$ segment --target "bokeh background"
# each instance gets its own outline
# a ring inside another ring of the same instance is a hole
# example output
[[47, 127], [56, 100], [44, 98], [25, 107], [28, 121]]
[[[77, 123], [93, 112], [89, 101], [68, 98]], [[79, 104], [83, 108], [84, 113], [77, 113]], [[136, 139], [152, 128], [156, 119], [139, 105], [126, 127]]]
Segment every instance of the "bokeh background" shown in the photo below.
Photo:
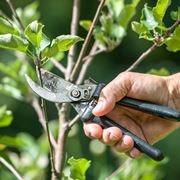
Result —
[[[151, 46], [151, 43], [144, 40], [139, 40], [137, 35], [130, 28], [129, 26], [127, 35], [119, 47], [110, 53], [106, 53], [96, 56], [87, 74], [87, 77], [92, 77], [98, 81], [107, 83], [124, 70], [136, 60], [141, 53]], [[117, 165], [117, 160], [107, 147], [102, 147], [102, 152], [106, 149], [105, 153], [96, 154], [93, 149], [94, 147], [92, 143], [84, 136], [81, 123], [79, 124], [74, 131], [74, 135], [69, 140], [67, 145], [69, 156], [82, 157], [92, 160], [92, 165], [88, 173], [88, 179], [97, 179], [98, 175], [101, 171], [107, 171], [111, 172]], [[45, 32], [51, 39], [61, 34], [70, 34], [71, 10], [73, 1], [68, 1], [64, 0], [60, 1], [54, 0], [39, 0], [39, 7], [38, 9], [41, 15], [40, 20], [45, 26]], [[0, 105], [8, 104], [8, 108], [12, 110], [14, 115], [14, 119], [13, 123], [10, 127], [0, 130], [1, 135], [2, 134], [14, 135], [20, 132], [27, 132], [37, 138], [42, 134], [42, 129], [37, 120], [36, 112], [27, 104], [23, 102], [17, 101], [4, 95], [0, 95]], [[169, 162], [162, 166], [162, 170], [165, 175], [164, 179], [178, 180], [180, 176], [179, 166], [180, 168], [180, 144], [179, 142], [180, 132], [178, 129], [166, 138], [156, 144], [166, 155], [169, 159]], [[145, 73], [151, 69], [159, 69], [162, 67], [167, 68], [172, 74], [180, 71], [180, 52], [174, 53], [168, 52], [164, 46], [155, 50], [135, 71]], [[91, 1], [81, 1], [81, 12], [80, 19], [92, 19], [99, 1], [93, 0]], [[12, 54], [8, 51], [0, 49], [0, 61], [7, 62], [12, 59]], [[137, 14], [133, 19], [138, 21], [140, 16], [143, 4], [147, 2], [150, 5], [154, 5], [156, 1], [150, 0], [146, 1], [142, 0], [138, 8]], [[48, 113], [49, 119], [55, 119], [57, 116], [55, 108], [52, 104], [48, 104]], [[5, 0], [0, 0], [0, 9], [9, 16], [12, 16], [9, 8], [5, 2]], [[18, 0], [13, 1], [16, 7], [23, 7], [32, 2], [32, 0]], [[179, 5], [179, 0], [174, 0], [171, 6], [168, 11], [169, 13], [171, 9], [176, 10]], [[83, 28], [79, 27], [79, 35], [85, 38], [86, 32]], [[165, 21], [167, 25], [173, 24], [168, 12]], [[63, 58], [62, 63], [66, 64], [66, 58]], [[76, 135], [78, 130], [78, 136]], [[89, 147], [91, 143], [91, 149]]]

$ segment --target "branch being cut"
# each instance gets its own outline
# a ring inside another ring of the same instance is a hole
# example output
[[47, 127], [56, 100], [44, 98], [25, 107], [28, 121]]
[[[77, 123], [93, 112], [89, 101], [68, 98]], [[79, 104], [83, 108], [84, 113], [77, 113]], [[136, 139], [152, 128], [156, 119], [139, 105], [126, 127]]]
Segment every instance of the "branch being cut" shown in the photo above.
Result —
[[79, 56], [75, 65], [72, 71], [72, 73], [70, 79], [72, 81], [73, 81], [80, 65], [85, 54], [91, 38], [92, 36], [93, 31], [96, 24], [98, 20], [102, 9], [104, 5], [106, 0], [101, 0], [101, 1], [98, 7], [94, 17], [93, 21], [86, 37], [81, 50]]
[[[52, 180], [54, 180], [58, 179], [58, 174], [55, 168], [54, 155], [54, 151], [52, 143], [51, 145], [50, 131], [48, 121], [47, 112], [45, 100], [42, 97], [41, 100], [41, 107], [43, 115], [45, 121], [45, 125], [46, 131], [45, 131], [47, 135], [48, 143], [49, 141], [50, 155], [51, 168], [52, 176]], [[40, 82], [41, 87], [43, 87], [43, 83], [41, 71], [41, 60], [37, 59], [37, 72]]]

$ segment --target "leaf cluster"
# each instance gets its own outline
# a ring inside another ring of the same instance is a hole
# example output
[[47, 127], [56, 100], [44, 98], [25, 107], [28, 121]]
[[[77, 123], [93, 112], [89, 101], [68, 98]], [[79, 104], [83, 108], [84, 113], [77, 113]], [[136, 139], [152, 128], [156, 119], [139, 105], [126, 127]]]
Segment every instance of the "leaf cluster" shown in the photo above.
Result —
[[[100, 25], [97, 25], [94, 30], [94, 37], [96, 41], [99, 48], [107, 51], [111, 51], [119, 45], [124, 37], [125, 37], [127, 29], [127, 27], [130, 21], [135, 14], [137, 5], [139, 4], [140, 0], [132, 0], [131, 4], [126, 4], [124, 0], [107, 0], [106, 3], [105, 8], [102, 13], [100, 17]], [[80, 22], [80, 24], [83, 28], [87, 30], [89, 29], [92, 22], [88, 20], [84, 20]]]
[[[164, 17], [167, 11], [167, 10], [171, 3], [171, 0], [158, 0], [156, 6], [152, 8], [145, 4], [143, 9], [142, 10], [142, 14], [140, 20], [140, 22], [135, 22], [137, 21], [132, 22], [132, 28], [138, 35], [139, 33], [139, 38], [141, 38], [145, 39], [154, 43], [158, 46], [160, 46], [164, 44], [166, 45], [168, 50], [171, 51], [175, 52], [180, 50], [180, 45], [179, 47], [180, 41], [180, 36], [179, 32], [180, 26], [177, 26], [174, 32], [170, 32], [170, 34], [169, 35], [169, 31], [171, 31], [171, 27], [167, 28], [164, 22]], [[171, 12], [171, 15], [172, 19], [179, 23], [180, 19], [180, 8], [177, 9], [179, 10]]]

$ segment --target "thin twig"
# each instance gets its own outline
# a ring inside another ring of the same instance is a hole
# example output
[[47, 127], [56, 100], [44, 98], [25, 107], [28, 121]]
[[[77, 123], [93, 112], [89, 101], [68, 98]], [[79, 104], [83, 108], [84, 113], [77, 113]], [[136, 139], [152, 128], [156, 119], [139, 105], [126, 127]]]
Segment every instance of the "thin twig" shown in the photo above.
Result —
[[94, 28], [98, 20], [102, 9], [104, 5], [106, 0], [101, 0], [101, 1], [98, 7], [94, 17], [93, 21], [86, 37], [81, 50], [79, 56], [75, 65], [72, 71], [72, 73], [70, 79], [72, 81], [73, 81], [76, 74], [83, 58], [85, 54], [91, 38], [93, 33]]
[[124, 161], [122, 165], [120, 165], [120, 167], [113, 172], [110, 176], [105, 179], [106, 180], [110, 180], [117, 175], [123, 170], [124, 170], [124, 168], [133, 160], [129, 158], [126, 160], [125, 159], [125, 163]]
[[[152, 46], [143, 53], [142, 53], [138, 59], [126, 70], [127, 72], [130, 71], [134, 70], [145, 58], [155, 50], [155, 49], [160, 46], [158, 46], [154, 43]], [[166, 38], [167, 38], [173, 33], [176, 28], [176, 27], [180, 25], [180, 20], [178, 20], [169, 28], [168, 29], [168, 30], [165, 34], [162, 39], [163, 39], [163, 41], [159, 43], [162, 44], [163, 44]]]
[[75, 116], [68, 124], [68, 128], [71, 129], [80, 119], [80, 115], [79, 114]]
[[180, 25], [180, 20], [178, 20], [169, 28], [168, 29], [164, 37], [165, 38], [169, 37], [174, 31], [176, 28], [176, 27]]
[[[79, 20], [80, 12], [80, 0], [74, 0], [73, 5], [72, 15], [71, 28], [71, 35], [77, 35], [78, 31]], [[76, 45], [75, 45], [69, 50], [68, 57], [67, 70], [65, 76], [66, 76], [66, 80], [69, 80], [73, 66], [74, 66], [74, 60], [76, 53]]]
[[142, 53], [138, 59], [127, 69], [126, 68], [126, 72], [132, 71], [134, 69], [142, 62], [145, 58], [157, 48], [156, 44], [153, 44], [149, 49]]
[[88, 56], [88, 57], [85, 62], [84, 62], [79, 74], [78, 78], [76, 82], [76, 84], [81, 84], [83, 81], [88, 68], [90, 66], [91, 62], [92, 61], [94, 56], [95, 56], [94, 53], [96, 52], [97, 48], [97, 47], [96, 43], [94, 43], [90, 52]]
[[[38, 119], [44, 130], [46, 131], [46, 123], [44, 118], [43, 113], [38, 100], [36, 97], [33, 97], [32, 101], [31, 102], [32, 106], [36, 112], [38, 117]], [[55, 149], [57, 145], [55, 140], [51, 132], [51, 131], [49, 132], [50, 136], [50, 140], [53, 147]]]
[[0, 157], [0, 161], [7, 169], [11, 171], [14, 176], [19, 180], [23, 180], [22, 176], [18, 173], [16, 169], [10, 164], [2, 157]]
[[23, 24], [18, 15], [16, 12], [16, 9], [11, 1], [12, 0], [6, 0], [6, 1], [10, 8], [13, 14], [13, 15], [19, 24], [22, 32], [24, 31], [24, 27]]
[[[41, 99], [41, 104], [42, 112], [44, 117], [46, 129], [47, 136], [49, 144], [50, 151], [50, 155], [51, 169], [52, 175], [54, 179], [58, 179], [58, 174], [55, 168], [54, 158], [54, 154], [53, 145], [51, 144], [50, 133], [48, 121], [46, 106], [45, 100], [42, 97]], [[40, 82], [41, 87], [43, 87], [43, 81], [41, 71], [41, 62], [38, 58], [37, 63], [37, 71]]]
[[66, 70], [66, 68], [54, 58], [51, 58], [51, 61], [56, 68], [64, 74], [65, 74]]

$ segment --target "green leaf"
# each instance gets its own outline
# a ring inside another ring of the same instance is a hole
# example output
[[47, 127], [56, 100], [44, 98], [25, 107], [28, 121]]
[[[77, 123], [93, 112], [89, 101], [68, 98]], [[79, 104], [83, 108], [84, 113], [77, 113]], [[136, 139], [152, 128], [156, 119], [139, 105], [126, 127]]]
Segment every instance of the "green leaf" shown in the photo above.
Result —
[[12, 112], [6, 109], [8, 108], [5, 106], [1, 106], [0, 109], [0, 127], [5, 127], [10, 125], [13, 119], [12, 114]]
[[8, 68], [10, 67], [2, 63], [0, 63], [0, 72], [7, 76], [8, 76], [16, 80], [18, 80], [18, 76], [16, 71], [15, 71], [10, 68]]
[[39, 2], [37, 1], [35, 1], [31, 3], [24, 7], [24, 9], [20, 8], [17, 8], [16, 11], [21, 20], [25, 26], [26, 26], [32, 22], [38, 19], [39, 19], [40, 15], [40, 13], [38, 11]]
[[23, 97], [21, 91], [17, 88], [9, 84], [0, 84], [0, 93], [1, 93], [8, 96], [12, 97], [19, 100], [23, 100]]
[[111, 0], [107, 0], [106, 2], [107, 6], [109, 9], [109, 11], [111, 11], [115, 17], [116, 18], [118, 18], [120, 14], [124, 7], [124, 0], [115, 0], [117, 1]]
[[61, 51], [61, 52], [69, 50], [74, 44], [80, 41], [83, 41], [83, 39], [77, 36], [71, 35], [60, 35], [62, 36], [58, 36], [55, 41], [56, 41], [57, 46], [59, 51]]
[[159, 68], [161, 69], [156, 70], [158, 69], [152, 69], [149, 71], [147, 72], [150, 74], [162, 76], [169, 76], [170, 74], [170, 72], [165, 68]]
[[83, 41], [83, 39], [77, 36], [71, 35], [62, 35], [57, 37], [52, 41], [52, 42], [50, 46], [50, 47], [45, 48], [42, 53], [42, 57], [51, 57], [55, 56], [58, 52], [63, 52], [68, 50], [76, 43], [80, 41]]
[[132, 28], [132, 30], [138, 34], [144, 33], [148, 31], [144, 25], [135, 21], [134, 20], [131, 24]]
[[115, 24], [113, 24], [112, 27], [112, 33], [111, 33], [113, 37], [118, 38], [116, 39], [120, 40], [126, 35], [126, 31], [125, 30], [122, 26]]
[[167, 38], [165, 43], [167, 47], [167, 50], [174, 52], [180, 51], [180, 24], [175, 30], [173, 34], [168, 38]]
[[120, 12], [119, 20], [119, 24], [126, 29], [130, 21], [135, 14], [136, 7], [135, 7], [132, 5], [126, 5], [123, 9], [121, 13]]
[[145, 27], [149, 30], [153, 30], [158, 26], [158, 22], [156, 21], [152, 11], [152, 8], [147, 6], [147, 4], [145, 4], [143, 10], [142, 9], [141, 23], [144, 24]]
[[177, 11], [171, 11], [171, 15], [170, 13], [172, 19], [176, 21], [179, 20], [180, 20], [180, 8], [179, 6]]
[[4, 145], [12, 147], [20, 147], [24, 145], [23, 141], [19, 138], [17, 137], [2, 136], [0, 136], [0, 144], [4, 144]]
[[38, 21], [33, 21], [32, 23], [27, 26], [25, 30], [25, 34], [30, 42], [35, 46], [37, 46], [39, 49], [42, 39], [43, 34], [42, 36], [42, 30], [44, 26], [44, 24], [43, 26], [40, 22], [39, 24]]
[[82, 20], [81, 19], [80, 24], [84, 29], [88, 31], [90, 29], [92, 22], [93, 21], [87, 20]]
[[163, 18], [169, 5], [171, 4], [171, 0], [158, 0], [156, 5], [153, 9], [153, 14], [157, 21], [161, 24], [162, 24]]
[[18, 36], [11, 34], [3, 34], [5, 35], [0, 35], [0, 47], [3, 48], [17, 51], [26, 52], [27, 48], [29, 44], [27, 40]]
[[72, 157], [68, 160], [68, 164], [70, 164], [70, 170], [71, 174], [70, 175], [72, 179], [77, 180], [85, 180], [86, 178], [85, 174], [86, 174], [87, 169], [90, 167], [91, 161], [89, 161], [83, 158], [79, 159], [74, 159], [74, 157]]
[[50, 40], [43, 32], [42, 35], [42, 39], [40, 45], [40, 50], [41, 52], [47, 47], [50, 45]]
[[0, 34], [8, 34], [8, 33], [12, 34], [19, 35], [19, 32], [17, 28], [15, 28], [15, 27], [11, 21], [6, 17], [4, 16], [0, 16]]

